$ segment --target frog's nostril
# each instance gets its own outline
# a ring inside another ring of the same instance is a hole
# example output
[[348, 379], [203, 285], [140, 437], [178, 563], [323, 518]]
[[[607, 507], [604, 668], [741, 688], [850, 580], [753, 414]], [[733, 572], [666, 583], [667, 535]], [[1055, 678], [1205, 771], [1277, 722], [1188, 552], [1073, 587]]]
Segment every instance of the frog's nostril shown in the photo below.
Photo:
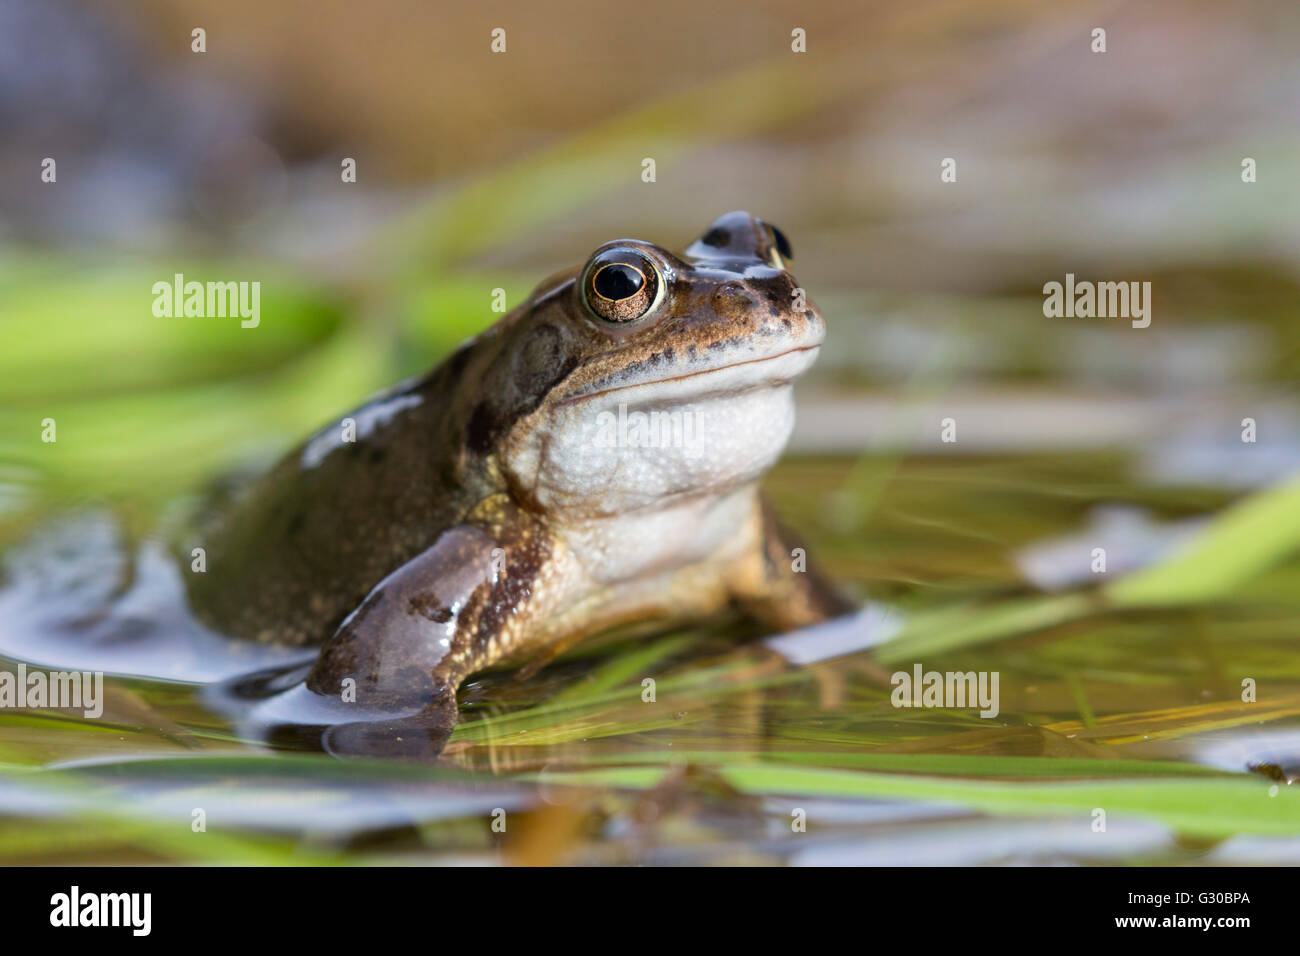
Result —
[[721, 284], [715, 291], [713, 295], [715, 306], [722, 308], [742, 308], [752, 304], [753, 300], [742, 283], [734, 281], [728, 281]]

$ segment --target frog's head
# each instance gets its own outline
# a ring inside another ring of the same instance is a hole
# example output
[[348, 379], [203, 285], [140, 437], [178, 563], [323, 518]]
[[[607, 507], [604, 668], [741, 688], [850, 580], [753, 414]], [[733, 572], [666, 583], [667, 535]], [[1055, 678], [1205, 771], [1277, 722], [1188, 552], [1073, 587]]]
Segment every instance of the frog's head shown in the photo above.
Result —
[[604, 514], [701, 493], [722, 492], [753, 481], [777, 459], [793, 427], [792, 381], [813, 363], [825, 333], [823, 318], [787, 270], [791, 248], [782, 231], [742, 211], [721, 216], [679, 256], [646, 241], [623, 239], [602, 244], [582, 267], [543, 283], [528, 303], [497, 326], [495, 357], [483, 371], [484, 400], [467, 420], [467, 446], [494, 455], [517, 490], [543, 508]]

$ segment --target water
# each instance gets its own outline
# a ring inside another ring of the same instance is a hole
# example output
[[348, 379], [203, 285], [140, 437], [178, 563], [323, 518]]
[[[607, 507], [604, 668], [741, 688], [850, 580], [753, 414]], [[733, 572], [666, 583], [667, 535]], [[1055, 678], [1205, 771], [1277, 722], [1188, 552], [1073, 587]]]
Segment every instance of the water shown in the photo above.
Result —
[[[0, 609], [0, 671], [29, 666], [106, 671], [104, 715], [94, 720], [69, 711], [6, 711], [0, 718], [2, 860], [327, 862], [377, 860], [481, 862], [1052, 863], [1298, 862], [1300, 819], [1291, 785], [1300, 770], [1300, 668], [1291, 649], [1300, 621], [1293, 566], [1283, 567], [1231, 602], [1138, 612], [1097, 612], [1005, 640], [924, 656], [925, 670], [999, 672], [1000, 713], [987, 721], [971, 710], [891, 707], [889, 673], [864, 646], [893, 632], [839, 621], [840, 635], [780, 638], [796, 665], [781, 666], [748, 624], [726, 621], [692, 632], [639, 631], [585, 647], [524, 682], [507, 672], [479, 675], [461, 693], [462, 721], [440, 760], [416, 764], [321, 754], [321, 731], [332, 719], [293, 689], [313, 654], [229, 641], [200, 627], [185, 611], [179, 574], [156, 541], [128, 544], [114, 513], [104, 509], [66, 512], [8, 551]], [[1142, 518], [1121, 530], [1142, 561], [1158, 560], [1164, 539], [1205, 514], [1216, 493], [1156, 504], [1159, 488], [1119, 485], [1115, 459], [1103, 455], [910, 461], [898, 466], [873, 507], [858, 509], [854, 525], [810, 503], [858, 493], [864, 468], [888, 464], [825, 458], [783, 462], [768, 482], [780, 508], [814, 540], [818, 555], [864, 598], [905, 622], [933, 607], [963, 600], [994, 607], [1035, 592], [1015, 556], [1097, 529], [1098, 506], [1119, 501]], [[1242, 679], [1255, 680], [1257, 700], [1242, 701]], [[1104, 834], [1092, 828], [1098, 806], [1109, 812]], [[645, 678], [655, 680], [656, 701], [643, 700]], [[1192, 803], [1186, 817], [1167, 811], [1181, 801]], [[1011, 494], [1020, 508], [998, 507]]]

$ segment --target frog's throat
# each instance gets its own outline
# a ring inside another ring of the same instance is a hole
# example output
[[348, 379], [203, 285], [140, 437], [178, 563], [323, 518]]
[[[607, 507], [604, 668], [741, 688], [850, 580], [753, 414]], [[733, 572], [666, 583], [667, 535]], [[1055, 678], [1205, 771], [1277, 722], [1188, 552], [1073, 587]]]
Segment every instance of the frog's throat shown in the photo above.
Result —
[[783, 384], [798, 376], [810, 366], [820, 348], [820, 344], [794, 347], [778, 353], [681, 373], [677, 375], [624, 383], [599, 390], [575, 395], [563, 399], [559, 404], [564, 406], [596, 399], [609, 394], [630, 389], [651, 389], [706, 376], [714, 375], [747, 367], [776, 363], [804, 353], [812, 353], [799, 367], [792, 369], [791, 373], [769, 383], [757, 378], [746, 384], [750, 388], [761, 387], [765, 384]]

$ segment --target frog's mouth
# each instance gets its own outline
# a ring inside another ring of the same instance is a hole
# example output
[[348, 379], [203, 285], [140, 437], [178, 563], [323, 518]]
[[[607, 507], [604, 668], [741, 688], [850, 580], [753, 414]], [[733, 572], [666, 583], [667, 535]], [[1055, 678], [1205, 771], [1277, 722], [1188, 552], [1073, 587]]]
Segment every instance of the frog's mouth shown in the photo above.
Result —
[[808, 345], [792, 347], [778, 353], [739, 359], [725, 364], [700, 367], [685, 366], [679, 373], [652, 378], [640, 378], [569, 396], [562, 400], [561, 405], [571, 405], [634, 389], [641, 390], [640, 399], [648, 404], [703, 400], [711, 396], [740, 393], [757, 389], [786, 386], [813, 364], [820, 350], [820, 343]]

